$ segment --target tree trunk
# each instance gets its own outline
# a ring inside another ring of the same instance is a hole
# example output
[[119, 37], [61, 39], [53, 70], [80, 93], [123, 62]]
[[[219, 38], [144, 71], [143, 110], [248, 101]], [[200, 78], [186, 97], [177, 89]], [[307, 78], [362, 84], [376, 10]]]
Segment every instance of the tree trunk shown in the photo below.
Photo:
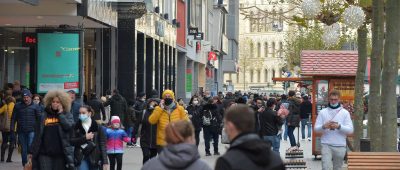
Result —
[[360, 149], [360, 139], [362, 136], [363, 129], [362, 126], [363, 117], [364, 113], [363, 100], [363, 96], [364, 82], [365, 72], [367, 57], [367, 36], [368, 30], [366, 29], [366, 25], [364, 24], [363, 26], [358, 29], [358, 62], [357, 73], [355, 83], [355, 89], [354, 110], [355, 114], [354, 125], [354, 151], [359, 151]]
[[397, 142], [396, 138], [397, 134], [397, 112], [396, 89], [396, 84], [398, 72], [398, 61], [397, 57], [399, 56], [400, 34], [399, 27], [400, 29], [400, 24], [399, 20], [400, 16], [400, 1], [396, 0], [388, 0], [386, 6], [386, 34], [384, 48], [384, 62], [382, 80], [382, 86], [385, 86], [382, 89], [382, 107], [384, 107], [382, 114], [382, 151], [387, 152], [396, 152], [396, 146]]
[[371, 141], [371, 151], [376, 152], [381, 151], [382, 141], [382, 125], [380, 120], [381, 114], [381, 66], [383, 51], [383, 45], [384, 23], [384, 19], [383, 15], [384, 7], [384, 1], [378, 0], [373, 1], [372, 26], [372, 54], [371, 59], [370, 82], [370, 90], [368, 106], [368, 130]]

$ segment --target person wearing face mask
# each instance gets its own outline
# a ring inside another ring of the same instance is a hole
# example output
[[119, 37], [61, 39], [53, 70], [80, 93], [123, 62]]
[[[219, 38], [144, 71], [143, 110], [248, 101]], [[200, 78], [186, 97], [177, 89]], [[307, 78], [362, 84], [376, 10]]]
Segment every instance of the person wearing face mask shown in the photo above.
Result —
[[201, 115], [202, 111], [202, 107], [200, 104], [199, 98], [197, 96], [193, 96], [191, 99], [187, 108], [188, 114], [191, 121], [194, 127], [195, 137], [196, 141], [196, 145], [198, 146], [200, 141], [200, 133], [202, 129], [202, 117]]
[[115, 165], [117, 165], [117, 170], [121, 170], [122, 168], [123, 152], [124, 154], [123, 147], [123, 142], [128, 142], [131, 140], [123, 129], [120, 129], [121, 122], [119, 117], [117, 116], [112, 116], [111, 119], [111, 128], [107, 128], [106, 130], [107, 140], [107, 152], [110, 162], [110, 170], [114, 170], [115, 169]]
[[140, 146], [142, 150], [143, 156], [143, 164], [149, 160], [157, 155], [156, 135], [157, 131], [157, 126], [149, 123], [148, 119], [151, 114], [154, 110], [154, 109], [158, 104], [157, 100], [149, 99], [147, 102], [146, 108], [145, 112], [143, 116], [137, 119], [138, 120], [139, 120], [136, 125], [139, 127], [139, 125], [143, 125], [141, 126], [140, 137]]
[[322, 133], [321, 140], [322, 170], [337, 170], [342, 169], [343, 161], [344, 157], [346, 153], [346, 141], [347, 135], [352, 134], [354, 130], [352, 121], [349, 112], [341, 106], [340, 101], [340, 92], [336, 90], [332, 90], [329, 94], [329, 103], [328, 107], [320, 111], [317, 117], [314, 129], [317, 133], [318, 132]]
[[[93, 170], [101, 168], [107, 169], [108, 165], [108, 160], [106, 150], [106, 136], [103, 129], [92, 117], [96, 112], [88, 105], [82, 105], [79, 110], [79, 119], [75, 126], [74, 131], [74, 135], [71, 140], [71, 144], [75, 146], [74, 154], [78, 170]], [[99, 165], [104, 165], [100, 168]]]
[[74, 160], [74, 148], [70, 141], [73, 130], [74, 124], [73, 116], [70, 112], [71, 108], [71, 100], [67, 93], [59, 90], [57, 91], [49, 91], [44, 98], [45, 108], [43, 115], [35, 128], [35, 134], [32, 145], [29, 151], [29, 161], [32, 162], [33, 169], [48, 170], [62, 170], [66, 169], [71, 170], [75, 169]]
[[156, 106], [153, 112], [149, 117], [148, 121], [152, 124], [156, 124], [157, 126], [157, 140], [158, 152], [161, 152], [162, 148], [166, 145], [165, 138], [165, 129], [167, 125], [171, 122], [174, 122], [180, 120], [185, 120], [189, 121], [189, 119], [186, 113], [184, 108], [176, 103], [174, 99], [175, 99], [175, 95], [173, 91], [171, 90], [165, 90], [162, 95], [162, 99], [159, 106]]
[[43, 103], [42, 101], [42, 97], [40, 95], [36, 94], [34, 94], [32, 98], [33, 103], [39, 105], [40, 109], [40, 113], [41, 113], [43, 112], [45, 108]]

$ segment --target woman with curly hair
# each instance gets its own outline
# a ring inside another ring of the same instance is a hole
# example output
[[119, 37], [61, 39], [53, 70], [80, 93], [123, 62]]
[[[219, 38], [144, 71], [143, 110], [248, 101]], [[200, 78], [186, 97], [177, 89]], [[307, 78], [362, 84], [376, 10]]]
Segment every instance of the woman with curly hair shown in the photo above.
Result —
[[72, 114], [70, 113], [71, 107], [71, 100], [68, 94], [63, 91], [57, 91], [49, 91], [44, 98], [44, 103], [45, 109], [41, 119], [36, 125], [35, 130], [35, 136], [29, 152], [29, 160], [32, 161], [33, 169], [48, 170], [54, 170], [75, 169], [73, 156], [74, 152], [74, 147], [70, 145], [71, 134], [74, 126], [74, 122]]

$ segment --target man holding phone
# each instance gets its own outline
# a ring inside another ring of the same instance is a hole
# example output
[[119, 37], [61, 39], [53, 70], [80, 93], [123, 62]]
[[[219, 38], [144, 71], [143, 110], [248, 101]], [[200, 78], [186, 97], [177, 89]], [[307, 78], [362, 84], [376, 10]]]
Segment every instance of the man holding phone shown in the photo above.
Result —
[[329, 94], [329, 101], [328, 108], [321, 110], [317, 117], [316, 123], [314, 129], [317, 133], [318, 132], [322, 133], [321, 140], [322, 150], [321, 148], [322, 160], [322, 166], [323, 170], [338, 170], [342, 169], [343, 161], [346, 151], [346, 139], [348, 135], [353, 133], [353, 126], [351, 118], [349, 112], [342, 107], [340, 103], [340, 92], [336, 90], [332, 90]]

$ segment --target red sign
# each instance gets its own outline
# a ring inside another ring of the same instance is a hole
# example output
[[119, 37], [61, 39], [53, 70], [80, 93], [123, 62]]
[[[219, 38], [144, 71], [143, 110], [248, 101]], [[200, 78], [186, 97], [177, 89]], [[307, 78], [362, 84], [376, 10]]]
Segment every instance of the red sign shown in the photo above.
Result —
[[79, 82], [65, 82], [64, 85], [64, 89], [78, 89], [79, 87]]
[[217, 60], [217, 56], [216, 53], [211, 51], [212, 52], [209, 52], [208, 56], [208, 60], [211, 61], [212, 60], [216, 61]]
[[35, 46], [37, 44], [37, 40], [36, 33], [22, 33], [22, 46], [26, 47]]

